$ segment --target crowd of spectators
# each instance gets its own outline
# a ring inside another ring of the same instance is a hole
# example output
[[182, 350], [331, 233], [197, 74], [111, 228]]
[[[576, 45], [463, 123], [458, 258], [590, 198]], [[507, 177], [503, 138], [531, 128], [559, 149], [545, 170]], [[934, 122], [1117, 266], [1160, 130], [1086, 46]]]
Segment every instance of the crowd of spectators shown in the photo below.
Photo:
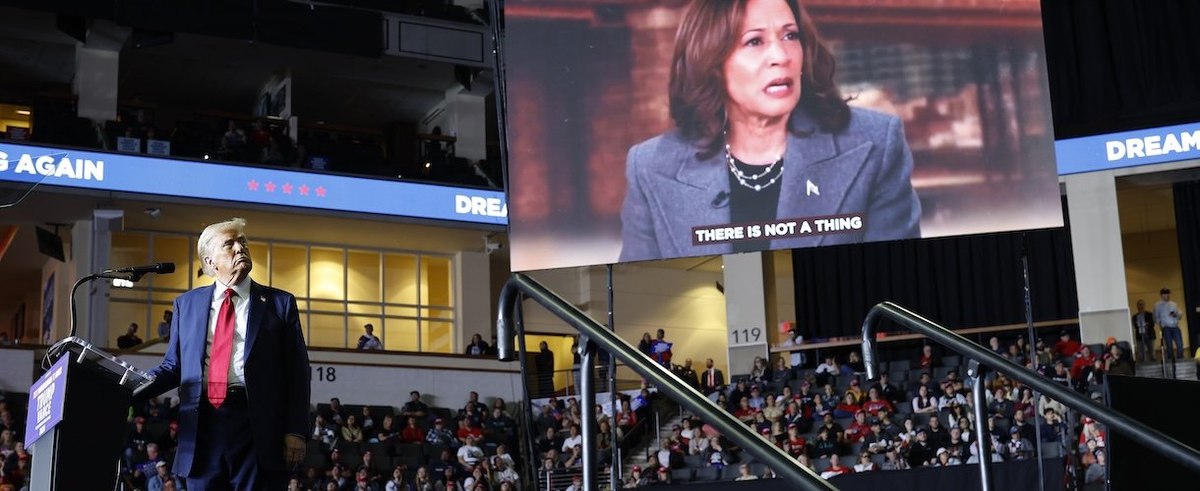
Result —
[[29, 488], [29, 475], [30, 455], [27, 451], [24, 444], [24, 430], [25, 414], [28, 398], [28, 394], [12, 393], [7, 393], [0, 391], [0, 491], [23, 491]]
[[[980, 458], [971, 397], [972, 381], [960, 376], [961, 356], [939, 356], [934, 346], [925, 344], [912, 359], [886, 363], [878, 381], [865, 384], [865, 368], [858, 352], [850, 352], [843, 363], [831, 354], [812, 370], [789, 366], [784, 358], [756, 360], [749, 374], [727, 385], [710, 360], [699, 374], [691, 368], [691, 359], [674, 368], [676, 374], [808, 467], [826, 478], [846, 473], [973, 464]], [[1064, 457], [1084, 483], [1103, 481], [1105, 428], [1087, 415], [1073, 415], [1064, 405], [1044, 396], [1035, 399], [1033, 389], [996, 372], [985, 378], [988, 405], [986, 426], [992, 461], [1016, 461], [1034, 458], [1040, 449], [1042, 457]], [[647, 463], [633, 468], [624, 485], [630, 487], [695, 480], [742, 480], [773, 476], [772, 471], [745, 454], [705, 421], [688, 416], [648, 449]], [[1020, 336], [1006, 343], [997, 337], [989, 340], [989, 347], [1002, 357], [1036, 370], [1048, 378], [1098, 400], [1107, 373], [1132, 374], [1135, 370], [1128, 344], [1111, 338], [1104, 345], [1090, 346], [1077, 342], [1065, 330], [1057, 341], [1037, 341], [1033, 348]]]

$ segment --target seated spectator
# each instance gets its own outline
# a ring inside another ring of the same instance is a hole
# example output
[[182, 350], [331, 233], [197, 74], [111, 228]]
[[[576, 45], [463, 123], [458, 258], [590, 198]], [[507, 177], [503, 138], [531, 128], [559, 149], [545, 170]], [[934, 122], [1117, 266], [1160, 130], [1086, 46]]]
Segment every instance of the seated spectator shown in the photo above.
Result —
[[470, 342], [465, 350], [465, 354], [471, 356], [485, 356], [489, 349], [488, 343], [484, 342], [480, 334], [474, 334]]
[[928, 437], [927, 429], [922, 427], [917, 429], [915, 434], [915, 438], [911, 443], [908, 450], [908, 462], [909, 466], [914, 468], [924, 466], [932, 462], [936, 455], [936, 451], [937, 447], [931, 444]]
[[947, 448], [939, 448], [936, 452], [935, 460], [931, 464], [932, 466], [945, 467], [957, 465], [961, 465], [961, 461], [958, 459], [952, 456]]
[[878, 388], [874, 386], [867, 390], [867, 396], [866, 400], [862, 405], [862, 409], [871, 415], [876, 415], [880, 410], [890, 412], [894, 412], [894, 407], [891, 402], [884, 398]]
[[945, 379], [941, 381], [940, 388], [944, 391], [945, 388], [950, 387], [955, 393], [960, 394], [964, 392], [965, 387], [963, 381], [958, 376], [958, 370], [953, 370], [948, 371]]
[[787, 427], [786, 439], [784, 441], [784, 448], [791, 456], [796, 457], [807, 453], [807, 441], [794, 424]]
[[870, 426], [866, 420], [866, 411], [860, 410], [854, 413], [854, 419], [845, 430], [845, 440], [851, 443], [856, 443], [862, 441], [870, 431]]
[[490, 481], [485, 474], [485, 469], [490, 469], [490, 467], [487, 460], [485, 458], [479, 466], [476, 466], [470, 470], [470, 474], [463, 481], [463, 489], [468, 490], [474, 490], [476, 485], [481, 485], [486, 491], [491, 489]]
[[400, 431], [399, 443], [416, 444], [422, 443], [426, 441], [426, 435], [425, 430], [418, 426], [417, 419], [414, 417], [408, 417], [407, 420], [406, 426]]
[[435, 485], [435, 489], [438, 491], [457, 491], [462, 489], [461, 484], [458, 479], [459, 471], [454, 468], [448, 467], [443, 469], [441, 477]]
[[406, 477], [406, 467], [402, 465], [398, 465], [393, 468], [391, 478], [385, 482], [384, 491], [411, 491], [413, 483], [409, 482]]
[[964, 460], [969, 456], [968, 443], [963, 438], [962, 430], [957, 427], [949, 429], [949, 438], [944, 447], [949, 451], [950, 456], [961, 463]]
[[914, 396], [919, 393], [920, 387], [924, 386], [929, 394], [935, 397], [942, 392], [939, 385], [933, 382], [931, 372], [923, 371], [916, 382], [914, 382], [910, 388], [910, 393], [914, 394]]
[[852, 473], [855, 471], [848, 467], [842, 466], [840, 462], [840, 457], [835, 453], [829, 456], [829, 466], [820, 474], [823, 479], [829, 479], [836, 476], [844, 474]]
[[[511, 443], [515, 441], [516, 422], [506, 414], [499, 408], [492, 409], [492, 415], [485, 421], [484, 434], [485, 442], [492, 443]], [[608, 424], [607, 420], [601, 420], [600, 424]]]
[[813, 400], [813, 404], [810, 411], [811, 419], [815, 420], [818, 419], [822, 419], [827, 415], [832, 415], [833, 408], [826, 404], [825, 397], [821, 394], [814, 394]]
[[434, 422], [434, 426], [426, 433], [425, 440], [429, 445], [442, 446], [453, 448], [457, 448], [460, 443], [453, 431], [446, 427], [443, 418], [437, 418]]
[[424, 420], [429, 412], [428, 406], [420, 400], [420, 393], [414, 390], [410, 392], [410, 401], [404, 404], [404, 405], [401, 409], [401, 414], [406, 417], [413, 417], [419, 420]]
[[847, 363], [841, 367], [843, 375], [860, 375], [866, 373], [865, 365], [858, 352], [859, 351], [851, 351], [848, 356]]
[[853, 468], [853, 472], [868, 472], [878, 470], [878, 466], [872, 461], [870, 453], [862, 452], [859, 456], [859, 461]]
[[1007, 392], [1002, 388], [996, 388], [993, 392], [994, 396], [988, 406], [988, 411], [993, 418], [1006, 419], [1011, 419], [1013, 416], [1015, 405], [1008, 397]]
[[988, 339], [989, 349], [995, 354], [1003, 357], [1007, 354], [1007, 350], [1002, 346], [1000, 341], [998, 337], [993, 336]]
[[794, 378], [794, 373], [793, 368], [787, 365], [787, 360], [781, 356], [776, 358], [772, 371], [772, 380], [777, 384], [782, 384], [785, 388], [787, 383]]
[[876, 390], [880, 395], [882, 399], [891, 403], [894, 409], [904, 397], [904, 391], [890, 381], [890, 375], [886, 372], [882, 372], [878, 382], [871, 386], [868, 392], [868, 397], [871, 390]]
[[739, 466], [739, 476], [734, 481], [758, 480], [760, 478], [751, 472], [751, 468], [749, 464], [744, 463]]
[[861, 386], [861, 382], [859, 376], [855, 375], [850, 375], [851, 379], [849, 388], [846, 390], [845, 394], [849, 394], [854, 396], [855, 402], [857, 404], [861, 404], [861, 402], [865, 400], [865, 394]]
[[345, 441], [358, 443], [364, 441], [364, 436], [363, 429], [358, 425], [357, 415], [351, 414], [346, 417], [346, 424], [341, 429], [341, 438]]
[[544, 433], [535, 440], [534, 445], [535, 450], [539, 455], [543, 455], [552, 450], [561, 448], [563, 444], [562, 440], [558, 437], [557, 431], [552, 428], [547, 428]]
[[885, 460], [881, 467], [884, 470], [905, 470], [910, 468], [909, 462], [906, 459], [902, 458], [898, 449], [894, 447], [886, 451]]
[[458, 424], [458, 429], [456, 433], [456, 438], [465, 445], [467, 438], [474, 438], [477, 442], [482, 440], [483, 434], [482, 429], [478, 426], [468, 417], [463, 417]]
[[[973, 427], [972, 422], [968, 416], [960, 416], [955, 427], [951, 428], [958, 431], [962, 441], [967, 442], [971, 441], [973, 434]], [[961, 458], [964, 456], [955, 455]], [[994, 425], [994, 420], [991, 421]]]
[[825, 429], [830, 432], [830, 438], [836, 442], [840, 443], [845, 440], [845, 428], [835, 421], [832, 414], [826, 414], [823, 418], [822, 423], [818, 430]]
[[374, 431], [375, 435], [367, 441], [371, 443], [378, 443], [389, 444], [394, 443], [397, 441], [399, 434], [397, 430], [394, 426], [394, 418], [390, 415], [385, 415], [382, 424]]
[[457, 451], [457, 456], [459, 464], [465, 468], [469, 468], [478, 464], [484, 456], [483, 450], [477, 446], [478, 442], [475, 437], [468, 437]]
[[751, 424], [755, 421], [755, 415], [760, 412], [751, 406], [749, 397], [742, 397], [739, 402], [739, 407], [732, 413], [735, 417], [744, 423]]
[[1029, 459], [1033, 454], [1034, 450], [1032, 442], [1023, 438], [1019, 428], [1013, 427], [1010, 431], [1011, 439], [1003, 446], [1002, 453], [1009, 461]]
[[383, 345], [380, 339], [373, 334], [374, 330], [373, 324], [368, 323], [363, 326], [364, 332], [357, 341], [357, 350], [383, 350]]
[[569, 436], [563, 440], [561, 447], [561, 452], [566, 455], [573, 448], [577, 446], [582, 445], [583, 441], [579, 426], [573, 425], [568, 427]]
[[1084, 480], [1084, 484], [1103, 484], [1106, 479], [1106, 457], [1103, 449], [1097, 449], [1094, 454], [1094, 463], [1088, 466], [1085, 471]]
[[621, 400], [621, 408], [618, 412], [615, 418], [618, 433], [618, 437], [622, 438], [636, 425], [638, 417], [633, 410], [628, 399]]
[[668, 468], [675, 467], [681, 467], [683, 455], [677, 451], [677, 448], [669, 438], [663, 438], [660, 444], [660, 447], [655, 455], [659, 461], [660, 465]]
[[756, 386], [764, 385], [772, 381], [772, 369], [768, 366], [765, 358], [756, 356], [750, 373], [750, 382]]
[[949, 411], [956, 407], [967, 405], [967, 399], [960, 393], [954, 391], [953, 386], [948, 384], [944, 386], [942, 395], [938, 400], [938, 411]]
[[1135, 369], [1134, 362], [1130, 353], [1126, 353], [1120, 345], [1112, 344], [1109, 349], [1104, 358], [1104, 373], [1126, 376], [1131, 376], [1135, 375]]
[[[974, 441], [969, 444], [969, 449], [970, 457], [964, 462], [969, 465], [978, 464], [978, 442]], [[1000, 445], [996, 445], [994, 441], [991, 450], [991, 462], [1002, 462], [1003, 459], [999, 452]]]
[[865, 453], [874, 454], [881, 454], [886, 452], [894, 446], [891, 435], [884, 433], [880, 420], [870, 422], [869, 431], [862, 439], [862, 447]]
[[146, 479], [146, 487], [147, 491], [163, 491], [168, 483], [174, 480], [170, 472], [168, 463], [160, 460], [154, 466], [155, 472]]
[[345, 423], [346, 411], [340, 402], [340, 398], [335, 397], [330, 399], [330, 403], [324, 414], [327, 422], [339, 428]]
[[827, 458], [838, 453], [839, 449], [838, 443], [831, 434], [828, 428], [823, 427], [818, 430], [816, 439], [811, 442], [809, 454], [810, 458]]
[[1083, 427], [1080, 434], [1079, 441], [1081, 444], [1090, 439], [1094, 439], [1100, 447], [1106, 446], [1106, 433], [1092, 417], [1084, 416], [1081, 420]]
[[650, 485], [650, 480], [645, 476], [643, 476], [642, 469], [640, 466], [635, 465], [632, 469], [630, 475], [625, 482], [623, 488], [635, 488], [646, 487]]
[[328, 451], [332, 449], [333, 445], [337, 438], [337, 435], [331, 426], [327, 425], [325, 418], [318, 413], [315, 417], [313, 428], [311, 434], [311, 440], [322, 443], [322, 448]]
[[918, 385], [917, 394], [913, 399], [911, 403], [912, 409], [914, 413], [936, 413], [939, 408], [939, 403], [938, 399], [931, 395], [927, 385]]
[[1060, 333], [1060, 337], [1053, 347], [1053, 350], [1056, 355], [1061, 358], [1072, 358], [1085, 346], [1079, 342], [1072, 339], [1069, 332], [1063, 329]]
[[506, 460], [498, 458], [494, 458], [492, 468], [493, 469], [492, 476], [490, 481], [494, 483], [510, 483], [514, 485], [519, 485], [520, 481], [520, 475], [513, 467], [511, 460]]
[[446, 468], [450, 468], [456, 471], [460, 471], [460, 464], [456, 457], [457, 451], [453, 453], [449, 449], [444, 449], [439, 455], [437, 459], [431, 460], [429, 464], [430, 477], [444, 475]]
[[827, 355], [824, 362], [819, 364], [814, 372], [815, 383], [820, 386], [824, 386], [832, 383], [834, 378], [840, 374], [841, 370], [834, 355]]
[[932, 346], [928, 344], [923, 344], [920, 353], [913, 365], [914, 367], [931, 371], [933, 368], [941, 366], [941, 359], [934, 355]]
[[755, 385], [750, 387], [749, 405], [757, 411], [761, 411], [766, 404], [766, 398], [762, 393], [761, 386]]
[[843, 397], [842, 401], [832, 411], [833, 417], [838, 419], [851, 418], [862, 409], [853, 393], [847, 392]]
[[940, 419], [936, 417], [931, 417], [926, 428], [928, 435], [928, 439], [931, 445], [938, 447], [944, 446], [949, 439], [949, 432], [940, 424]]
[[722, 469], [732, 460], [730, 455], [728, 455], [718, 436], [713, 436], [709, 438], [708, 448], [705, 451], [703, 461], [706, 466]]
[[1096, 356], [1091, 351], [1090, 346], [1081, 344], [1071, 364], [1070, 370], [1072, 379], [1077, 380], [1081, 379], [1081, 373], [1084, 368], [1093, 366], [1096, 360]]
[[434, 491], [435, 485], [429, 468], [425, 466], [417, 467], [416, 473], [413, 479], [413, 491]]
[[363, 406], [359, 418], [359, 424], [361, 427], [364, 435], [370, 435], [375, 426], [375, 422], [369, 406]]
[[538, 416], [535, 419], [535, 425], [539, 432], [543, 432], [547, 429], [553, 429], [557, 431], [561, 426], [561, 420], [560, 416], [556, 414], [553, 406], [549, 404], [545, 404], [540, 407]]

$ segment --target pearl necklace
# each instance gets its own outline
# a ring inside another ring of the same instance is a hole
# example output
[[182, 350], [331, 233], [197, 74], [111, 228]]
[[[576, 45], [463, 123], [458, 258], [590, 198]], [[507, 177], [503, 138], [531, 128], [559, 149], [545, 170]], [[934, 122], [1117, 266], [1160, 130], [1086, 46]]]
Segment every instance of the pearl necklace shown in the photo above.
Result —
[[[782, 177], [783, 169], [783, 157], [781, 156], [771, 163], [767, 165], [763, 171], [758, 174], [748, 175], [744, 173], [737, 167], [735, 159], [732, 155], [729, 144], [725, 144], [725, 154], [729, 170], [734, 176], [740, 185], [758, 192], [775, 184]], [[775, 171], [778, 166], [778, 171], [764, 184], [758, 183], [752, 184], [752, 182], [761, 180]]]

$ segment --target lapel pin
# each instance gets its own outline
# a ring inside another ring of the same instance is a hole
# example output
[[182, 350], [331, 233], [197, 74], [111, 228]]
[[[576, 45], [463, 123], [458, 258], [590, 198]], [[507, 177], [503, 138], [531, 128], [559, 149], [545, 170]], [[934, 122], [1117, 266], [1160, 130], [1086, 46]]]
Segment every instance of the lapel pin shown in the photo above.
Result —
[[820, 196], [820, 194], [818, 186], [810, 180], [806, 180], [806, 195], [809, 196], [814, 196], [812, 195]]
[[266, 300], [265, 296], [260, 296], [259, 298], [260, 302], [266, 302]]

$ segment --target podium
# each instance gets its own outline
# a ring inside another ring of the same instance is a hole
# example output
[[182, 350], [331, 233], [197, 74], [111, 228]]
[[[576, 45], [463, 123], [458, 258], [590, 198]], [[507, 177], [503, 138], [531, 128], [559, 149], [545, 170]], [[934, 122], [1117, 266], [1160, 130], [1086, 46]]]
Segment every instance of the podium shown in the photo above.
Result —
[[112, 490], [118, 476], [120, 460], [128, 427], [125, 423], [134, 394], [153, 380], [152, 376], [76, 337], [69, 337], [53, 345], [46, 354], [47, 360], [57, 360], [31, 388], [26, 427], [26, 444], [32, 456], [30, 471], [30, 490]]

